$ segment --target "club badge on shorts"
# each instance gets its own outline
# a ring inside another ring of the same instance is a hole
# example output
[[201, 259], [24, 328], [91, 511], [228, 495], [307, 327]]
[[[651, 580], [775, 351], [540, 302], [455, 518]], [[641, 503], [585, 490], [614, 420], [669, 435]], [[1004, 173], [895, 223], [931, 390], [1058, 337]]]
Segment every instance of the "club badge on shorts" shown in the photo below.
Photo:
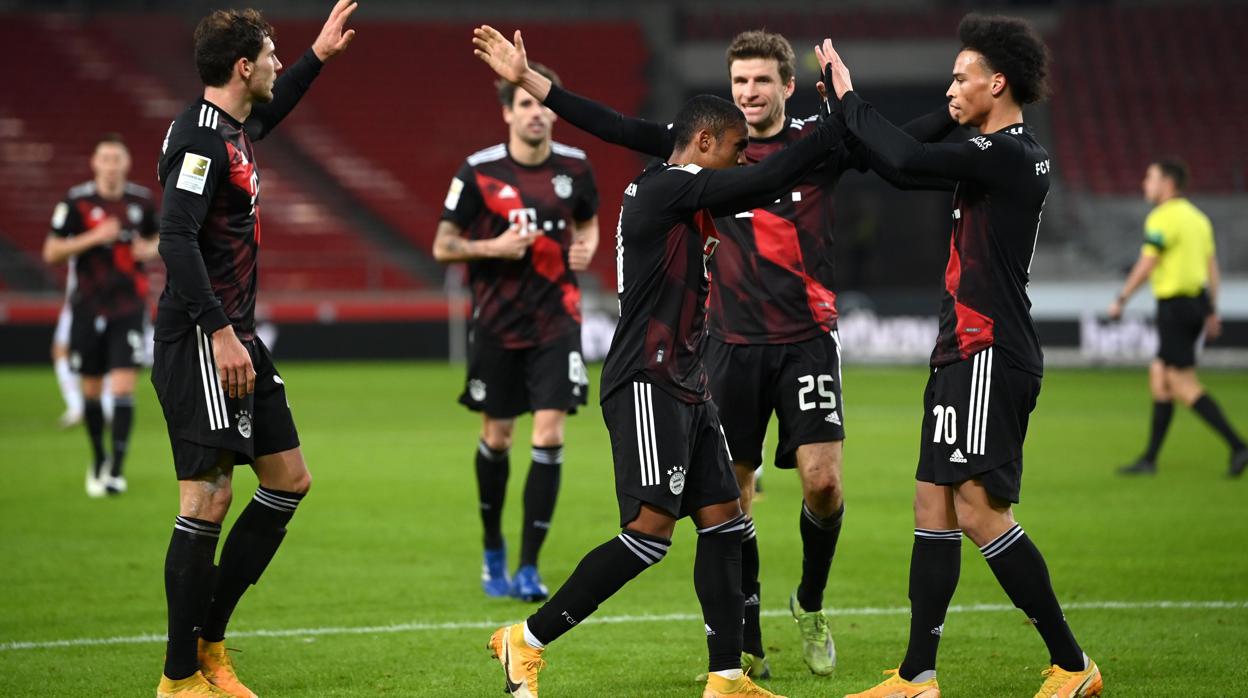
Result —
[[669, 488], [672, 494], [678, 495], [682, 493], [685, 485], [685, 470], [683, 466], [676, 466], [667, 470], [669, 478]]
[[237, 429], [241, 436], [246, 439], [250, 439], [252, 435], [252, 423], [249, 411], [243, 410], [235, 415], [235, 420], [237, 425]]

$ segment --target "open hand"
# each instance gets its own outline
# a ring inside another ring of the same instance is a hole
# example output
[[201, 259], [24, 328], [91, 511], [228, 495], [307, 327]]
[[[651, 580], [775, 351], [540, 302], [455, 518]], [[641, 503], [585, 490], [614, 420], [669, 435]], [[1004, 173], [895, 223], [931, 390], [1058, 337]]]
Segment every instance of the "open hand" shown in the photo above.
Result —
[[212, 338], [213, 359], [217, 368], [222, 387], [231, 398], [241, 398], [253, 392], [255, 387], [256, 373], [249, 353], [234, 333], [232, 326], [227, 325], [213, 333]]
[[520, 30], [514, 32], [514, 44], [506, 39], [499, 31], [488, 25], [483, 25], [473, 30], [474, 54], [484, 62], [503, 79], [513, 84], [519, 84], [529, 68], [526, 52]]
[[[833, 90], [838, 100], [842, 99], [844, 94], [854, 89], [849, 71], [834, 48], [830, 39], [825, 38], [822, 45], [816, 46], [815, 52], [821, 66], [831, 66], [830, 70]], [[826, 84], [821, 92], [821, 94], [826, 94]]]
[[318, 59], [324, 62], [346, 50], [356, 34], [354, 29], [344, 30], [345, 22], [358, 7], [358, 2], [354, 0], [338, 0], [335, 4], [317, 39], [313, 43], [312, 48]]

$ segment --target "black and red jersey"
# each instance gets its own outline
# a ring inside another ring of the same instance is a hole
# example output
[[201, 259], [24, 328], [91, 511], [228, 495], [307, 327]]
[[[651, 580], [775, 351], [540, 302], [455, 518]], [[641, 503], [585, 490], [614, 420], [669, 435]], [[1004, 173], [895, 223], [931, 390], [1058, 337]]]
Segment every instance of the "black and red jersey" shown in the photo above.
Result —
[[110, 218], [117, 218], [121, 228], [118, 239], [111, 244], [96, 246], [75, 255], [71, 267], [69, 302], [74, 312], [90, 316], [103, 316], [111, 319], [130, 315], [144, 308], [148, 291], [148, 282], [141, 262], [134, 258], [133, 243], [138, 237], [149, 238], [157, 234], [156, 216], [150, 190], [127, 182], [119, 199], [106, 199], [98, 191], [95, 183], [91, 181], [73, 187], [55, 208], [51, 223], [51, 235], [67, 238], [86, 233]]
[[540, 235], [521, 260], [481, 259], [467, 263], [473, 299], [473, 340], [512, 349], [548, 344], [581, 330], [580, 292], [576, 275], [568, 265], [568, 253], [573, 241], [575, 226], [596, 216], [599, 198], [591, 166], [582, 150], [553, 142], [551, 156], [537, 166], [522, 165], [509, 155], [506, 144], [498, 144], [469, 156], [452, 180], [440, 219], [450, 221], [464, 230], [466, 239], [479, 240], [496, 237], [513, 225]]
[[[710, 334], [722, 342], [737, 344], [773, 344], [801, 342], [836, 329], [837, 314], [834, 275], [832, 226], [834, 216], [833, 191], [842, 174], [853, 165], [850, 152], [842, 149], [843, 158], [825, 163], [776, 200], [752, 210], [717, 219], [716, 225], [723, 235], [712, 270], [713, 280], [710, 295]], [[793, 143], [817, 126], [816, 118], [792, 121], [781, 131], [770, 138], [750, 138], [745, 158], [753, 164]]]
[[921, 144], [892, 125], [852, 91], [841, 102], [848, 129], [888, 163], [904, 172], [947, 178], [956, 182], [952, 214], [952, 230], [940, 312], [940, 332], [930, 363], [937, 367], [963, 360], [988, 347], [996, 347], [1012, 366], [1041, 376], [1043, 369], [1043, 358], [1027, 291], [1041, 215], [1050, 185], [1050, 157], [1022, 122], [959, 143]]
[[158, 305], [156, 339], [172, 342], [196, 325], [209, 334], [230, 323], [241, 340], [255, 336], [255, 309], [258, 287], [258, 259], [261, 236], [260, 211], [260, 174], [251, 142], [265, 137], [295, 106], [318, 73], [322, 65], [310, 48], [297, 63], [283, 72], [274, 85], [272, 102], [254, 104], [245, 125], [208, 100], [200, 99], [181, 113], [168, 129], [157, 171], [164, 191], [160, 229], [160, 253], [167, 266], [167, 283]]
[[722, 245], [724, 236], [718, 232], [715, 220], [762, 205], [789, 190], [822, 161], [837, 157], [842, 136], [833, 120], [812, 129], [809, 136], [754, 165], [711, 171], [692, 165], [675, 166], [664, 163], [649, 167], [625, 189], [617, 231], [617, 282], [621, 316], [603, 369], [601, 395], [603, 399], [635, 379], [646, 380], [683, 402], [696, 403], [710, 399], [701, 351], [706, 334], [707, 301], [711, 283], [708, 263]]
[[[842, 174], [851, 169], [862, 170], [874, 165], [853, 143], [837, 151], [792, 188], [754, 210], [738, 212], [715, 220], [722, 239], [712, 268], [708, 332], [720, 341], [737, 344], [781, 344], [801, 342], [835, 329], [837, 320], [833, 254], [834, 190]], [[626, 117], [602, 105], [553, 85], [544, 103], [570, 123], [602, 139], [656, 157], [667, 158], [673, 147], [670, 127], [646, 120]], [[816, 119], [792, 119], [776, 136], [750, 139], [745, 156], [753, 164], [801, 139], [818, 124]], [[942, 139], [955, 125], [944, 109], [906, 124], [906, 131], [925, 141]], [[892, 173], [881, 167], [880, 174], [892, 180]]]

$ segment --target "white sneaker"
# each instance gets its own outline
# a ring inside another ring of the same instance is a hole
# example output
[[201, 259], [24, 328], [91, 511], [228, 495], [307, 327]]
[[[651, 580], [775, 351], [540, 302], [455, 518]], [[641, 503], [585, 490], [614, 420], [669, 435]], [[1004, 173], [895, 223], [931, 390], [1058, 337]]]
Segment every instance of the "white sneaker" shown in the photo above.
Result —
[[128, 487], [127, 482], [124, 476], [116, 476], [106, 475], [100, 478], [106, 482], [106, 490], [109, 495], [118, 495], [126, 492]]
[[58, 424], [61, 429], [68, 429], [81, 424], [83, 418], [83, 414], [81, 410], [73, 410], [67, 409], [58, 419]]
[[[97, 478], [94, 473], [93, 467], [89, 465], [86, 476], [85, 487], [87, 496], [91, 498], [102, 498], [108, 494], [108, 475], [103, 475]], [[106, 464], [102, 470], [107, 470], [107, 464]]]

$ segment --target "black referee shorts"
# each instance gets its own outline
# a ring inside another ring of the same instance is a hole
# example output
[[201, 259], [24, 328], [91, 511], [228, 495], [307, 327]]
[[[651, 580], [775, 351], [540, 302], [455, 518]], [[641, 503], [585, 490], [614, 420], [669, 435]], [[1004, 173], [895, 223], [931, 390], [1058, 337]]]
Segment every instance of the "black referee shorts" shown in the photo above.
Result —
[[255, 391], [243, 398], [230, 398], [220, 384], [210, 339], [197, 327], [174, 342], [157, 341], [151, 378], [163, 410], [173, 451], [175, 469], [179, 480], [192, 479], [213, 468], [222, 450], [234, 452], [234, 464], [253, 464], [257, 457], [290, 450], [299, 446], [299, 438], [287, 400], [284, 381], [278, 373], [267, 348], [259, 338], [242, 341], [251, 357], [256, 374]]
[[1159, 346], [1157, 356], [1166, 366], [1177, 368], [1188, 368], [1196, 365], [1196, 350], [1203, 331], [1206, 319], [1212, 309], [1206, 292], [1198, 296], [1190, 297], [1177, 296], [1158, 300], [1156, 321], [1159, 337]]

